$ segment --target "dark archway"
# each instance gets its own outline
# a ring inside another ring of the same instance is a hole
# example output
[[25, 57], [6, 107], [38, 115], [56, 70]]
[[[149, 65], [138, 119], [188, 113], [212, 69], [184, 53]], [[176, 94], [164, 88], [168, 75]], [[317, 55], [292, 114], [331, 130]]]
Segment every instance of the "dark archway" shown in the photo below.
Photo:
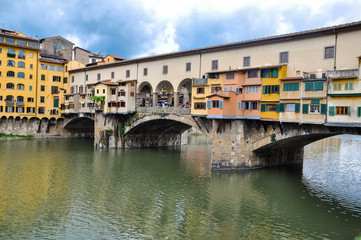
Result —
[[152, 102], [152, 94], [153, 90], [151, 84], [148, 82], [143, 82], [138, 86], [137, 101], [137, 106], [142, 107], [150, 106], [150, 105]]
[[191, 105], [192, 97], [192, 79], [188, 78], [186, 78], [181, 81], [177, 88], [177, 90], [176, 94], [178, 94], [178, 103], [175, 103], [177, 107], [179, 104], [186, 105], [188, 104]]
[[154, 103], [154, 107], [155, 106], [158, 104], [169, 104], [174, 105], [174, 97], [173, 99], [174, 88], [171, 82], [167, 80], [162, 80], [164, 81], [159, 82], [156, 88], [155, 93], [156, 93], [158, 94], [158, 98], [156, 103]]
[[94, 132], [94, 120], [90, 118], [85, 117], [81, 117], [79, 118], [75, 118], [68, 122], [64, 127], [64, 129], [66, 129], [72, 132], [88, 132], [93, 134]]

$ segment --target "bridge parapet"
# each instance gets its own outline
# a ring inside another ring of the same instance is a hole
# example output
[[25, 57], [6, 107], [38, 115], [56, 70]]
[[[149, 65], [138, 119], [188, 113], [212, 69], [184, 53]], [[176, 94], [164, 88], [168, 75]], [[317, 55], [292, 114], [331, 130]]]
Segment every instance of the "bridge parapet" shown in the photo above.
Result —
[[171, 107], [138, 107], [137, 110], [138, 113], [145, 113], [152, 114], [150, 113], [159, 114], [165, 113], [170, 114], [189, 115], [191, 114], [191, 109], [189, 108]]

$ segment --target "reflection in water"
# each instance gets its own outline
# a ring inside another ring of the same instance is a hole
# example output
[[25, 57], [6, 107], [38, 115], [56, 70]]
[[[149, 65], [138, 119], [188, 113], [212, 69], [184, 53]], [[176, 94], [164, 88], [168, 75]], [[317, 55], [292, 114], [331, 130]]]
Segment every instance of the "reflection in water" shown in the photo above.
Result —
[[112, 150], [94, 150], [91, 140], [62, 139], [6, 141], [0, 142], [0, 238], [16, 239], [20, 238], [87, 239], [214, 239], [351, 239], [361, 233], [360, 199], [361, 183], [359, 175], [361, 163], [356, 157], [361, 138], [346, 136], [327, 139], [306, 147], [304, 164], [280, 168], [233, 172], [210, 172], [210, 148], [201, 137], [192, 138], [189, 145], [171, 148]]

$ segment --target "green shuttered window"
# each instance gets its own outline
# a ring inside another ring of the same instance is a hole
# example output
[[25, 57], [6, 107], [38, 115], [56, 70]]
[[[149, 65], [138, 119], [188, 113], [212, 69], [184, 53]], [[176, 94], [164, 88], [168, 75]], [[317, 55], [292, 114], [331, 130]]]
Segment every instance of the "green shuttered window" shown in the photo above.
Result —
[[309, 105], [307, 104], [303, 104], [303, 106], [302, 111], [303, 109], [302, 113], [304, 114], [308, 114], [309, 110]]
[[266, 104], [261, 104], [261, 112], [266, 112]]
[[335, 114], [335, 107], [333, 106], [329, 106], [329, 114], [330, 116], [334, 116]]
[[299, 84], [298, 82], [294, 82], [292, 83], [284, 83], [283, 87], [283, 91], [299, 91]]

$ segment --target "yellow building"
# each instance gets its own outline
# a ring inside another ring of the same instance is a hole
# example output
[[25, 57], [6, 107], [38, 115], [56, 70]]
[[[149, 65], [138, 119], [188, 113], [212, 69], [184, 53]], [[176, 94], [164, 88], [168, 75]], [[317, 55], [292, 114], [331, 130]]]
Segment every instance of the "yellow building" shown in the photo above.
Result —
[[67, 61], [65, 59], [56, 57], [48, 56], [41, 56], [39, 60], [38, 66], [39, 70], [37, 89], [38, 97], [37, 116], [40, 118], [61, 118], [61, 108], [64, 103], [64, 94], [66, 94], [66, 87], [64, 87], [64, 83], [67, 87], [68, 81], [67, 77], [64, 78], [64, 65]]
[[207, 106], [207, 96], [218, 91], [222, 91], [222, 79], [220, 79], [219, 74], [220, 73], [209, 73], [207, 78], [193, 78], [192, 83], [192, 101], [193, 105], [191, 109], [191, 114], [197, 116], [205, 116], [208, 114], [206, 104]]
[[[261, 68], [262, 87], [261, 108], [261, 119], [266, 120], [279, 121], [279, 112], [281, 111], [279, 101], [280, 101], [280, 79], [286, 77], [287, 73], [287, 65], [280, 65], [278, 66], [269, 66]], [[297, 91], [300, 89], [298, 85]]]
[[0, 29], [0, 110], [1, 116], [10, 117], [26, 117], [30, 118], [36, 116], [36, 88], [37, 64], [39, 53], [39, 41], [36, 39], [28, 37], [20, 32]]

